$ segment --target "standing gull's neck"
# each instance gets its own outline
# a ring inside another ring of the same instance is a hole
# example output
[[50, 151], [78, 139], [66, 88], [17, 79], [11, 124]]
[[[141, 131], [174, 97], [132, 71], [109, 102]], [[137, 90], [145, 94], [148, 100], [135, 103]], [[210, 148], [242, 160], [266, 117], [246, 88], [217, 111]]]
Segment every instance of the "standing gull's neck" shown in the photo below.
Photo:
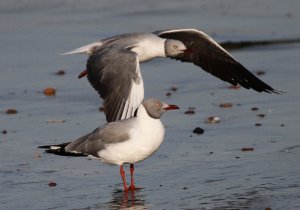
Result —
[[141, 104], [137, 110], [136, 117], [139, 119], [143, 119], [148, 117], [149, 119], [150, 117], [147, 112], [143, 104]]

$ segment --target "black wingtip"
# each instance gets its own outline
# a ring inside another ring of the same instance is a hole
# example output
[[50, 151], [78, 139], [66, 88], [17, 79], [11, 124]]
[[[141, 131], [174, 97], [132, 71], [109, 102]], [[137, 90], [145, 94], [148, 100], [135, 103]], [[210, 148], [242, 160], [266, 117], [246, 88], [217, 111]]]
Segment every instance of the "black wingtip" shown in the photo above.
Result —
[[257, 92], [264, 93], [273, 94], [282, 95], [287, 93], [288, 92], [281, 91], [271, 88], [259, 89], [261, 90], [255, 89], [251, 87], [252, 88], [246, 88], [248, 89], [252, 89]]
[[43, 149], [50, 149], [50, 146], [46, 145], [48, 146], [39, 146], [36, 148]]
[[[278, 94], [279, 95], [286, 94], [286, 92], [277, 90], [272, 88], [273, 87], [268, 86], [267, 88], [263, 89], [260, 91], [257, 92], [263, 92], [271, 94]], [[253, 89], [256, 91], [258, 90]]]
[[66, 142], [68, 143], [64, 143], [55, 145], [48, 145], [38, 146], [38, 148], [42, 149], [46, 149], [45, 152], [48, 153], [61, 156], [74, 156], [79, 157], [88, 156], [83, 154], [78, 153], [74, 153], [68, 152], [65, 151], [65, 147], [69, 144], [70, 144], [70, 142]]
[[274, 93], [280, 95], [288, 93], [286, 92], [273, 89], [272, 90], [268, 90], [268, 93], [272, 93], [270, 94]]
[[83, 157], [88, 156], [83, 154], [77, 153], [73, 153], [67, 152], [62, 148], [58, 149], [48, 149], [44, 151], [47, 153], [48, 153], [61, 156], [65, 156], [78, 157]]

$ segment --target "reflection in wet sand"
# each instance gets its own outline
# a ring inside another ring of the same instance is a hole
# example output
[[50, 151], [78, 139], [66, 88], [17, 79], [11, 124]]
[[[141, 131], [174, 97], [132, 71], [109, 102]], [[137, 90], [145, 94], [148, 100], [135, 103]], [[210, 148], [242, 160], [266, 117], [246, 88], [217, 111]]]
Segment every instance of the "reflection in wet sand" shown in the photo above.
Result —
[[111, 195], [106, 196], [111, 197], [107, 203], [103, 203], [103, 197], [98, 197], [99, 203], [94, 204], [90, 204], [89, 206], [82, 208], [77, 208], [72, 210], [91, 210], [89, 209], [98, 210], [106, 209], [113, 210], [125, 209], [136, 210], [145, 210], [149, 208], [146, 206], [144, 196], [145, 198], [145, 194], [144, 192], [140, 190], [124, 192], [124, 191], [117, 189], [115, 189], [112, 193]]
[[146, 205], [145, 204], [144, 196], [145, 196], [142, 192], [142, 190], [138, 190], [125, 192], [120, 190], [115, 190], [112, 194], [112, 199], [109, 203], [108, 201], [108, 209], [137, 209], [135, 210], [142, 209], [148, 209]]

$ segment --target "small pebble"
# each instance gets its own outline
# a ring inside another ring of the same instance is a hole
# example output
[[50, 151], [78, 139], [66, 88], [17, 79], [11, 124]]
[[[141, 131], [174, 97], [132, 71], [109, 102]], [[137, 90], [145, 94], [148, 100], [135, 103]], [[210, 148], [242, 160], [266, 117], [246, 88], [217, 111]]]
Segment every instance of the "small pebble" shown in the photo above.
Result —
[[279, 126], [283, 127], [286, 125], [282, 124]]
[[256, 123], [255, 126], [258, 127], [263, 125], [260, 123]]
[[50, 187], [54, 187], [58, 185], [54, 182], [49, 182], [48, 185]]
[[176, 92], [177, 91], [177, 87], [173, 86], [169, 89], [171, 89], [171, 91]]
[[251, 110], [253, 111], [257, 111], [259, 109], [256, 107], [252, 107]]
[[51, 87], [47, 87], [49, 88], [44, 89], [43, 93], [45, 94], [43, 95], [50, 96], [55, 96], [56, 94], [56, 89]]
[[56, 73], [56, 75], [61, 75], [59, 76], [64, 75], [65, 75], [65, 71], [61, 69], [62, 70], [58, 70]]
[[4, 130], [0, 133], [5, 134], [7, 134], [7, 132], [8, 131]]
[[265, 114], [257, 114], [258, 117], [264, 118], [265, 116]]
[[187, 187], [183, 187], [184, 190], [189, 189]]
[[285, 16], [289, 18], [293, 17], [293, 14], [291, 12], [287, 12], [286, 14], [285, 12]]
[[35, 157], [35, 159], [40, 159], [41, 157], [41, 155], [40, 154], [36, 154]]
[[6, 114], [16, 114], [19, 112], [15, 109], [7, 109], [6, 112]]
[[171, 92], [167, 92], [166, 95], [167, 96], [169, 97], [173, 94]]
[[231, 103], [222, 103], [218, 106], [221, 108], [230, 108], [234, 105]]
[[50, 123], [65, 123], [66, 121], [62, 119], [58, 119], [60, 120], [48, 120], [45, 122]]
[[254, 151], [254, 148], [250, 147], [243, 147], [245, 148], [241, 148], [241, 151], [245, 152], [246, 151]]
[[195, 114], [195, 111], [194, 110], [188, 110], [183, 113], [187, 115], [191, 115]]
[[200, 128], [201, 127], [196, 127], [193, 131], [193, 133], [197, 134], [200, 135], [198, 134], [203, 134], [204, 133], [204, 129]]
[[238, 159], [241, 157], [237, 156], [234, 158]]
[[206, 121], [205, 122], [205, 123], [210, 124], [215, 123], [219, 123], [220, 122], [220, 118], [219, 117], [211, 116], [209, 117], [208, 117]]

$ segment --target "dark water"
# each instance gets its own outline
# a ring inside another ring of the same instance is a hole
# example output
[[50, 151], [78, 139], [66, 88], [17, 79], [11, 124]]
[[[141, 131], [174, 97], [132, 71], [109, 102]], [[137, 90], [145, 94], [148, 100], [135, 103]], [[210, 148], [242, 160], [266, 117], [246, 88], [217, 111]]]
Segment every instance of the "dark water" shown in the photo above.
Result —
[[[78, 80], [77, 75], [85, 68], [86, 56], [59, 56], [58, 54], [107, 36], [132, 31], [150, 31], [174, 27], [197, 28], [205, 31], [219, 41], [286, 39], [299, 38], [299, 12], [300, 6], [298, 1], [215, 1], [164, 1], [159, 4], [151, 1], [34, 1], [0, 1], [1, 54], [0, 59], [1, 70], [0, 85], [0, 209], [228, 209], [300, 209], [300, 159], [299, 118], [300, 43], [252, 47], [234, 51], [233, 55], [253, 72], [263, 70], [266, 74], [259, 77], [275, 88], [288, 93], [281, 95], [261, 94], [242, 89], [234, 90], [228, 89], [226, 84], [201, 71], [192, 65], [164, 59], [158, 59], [142, 65], [142, 72], [145, 84], [146, 97], [154, 96], [180, 106], [182, 110], [164, 115], [163, 122], [167, 126], [165, 140], [158, 152], [148, 159], [136, 165], [136, 183], [144, 189], [131, 193], [123, 193], [118, 167], [83, 158], [58, 157], [42, 153], [35, 146], [71, 140], [105, 123], [103, 113], [98, 112], [101, 101], [85, 79]], [[41, 92], [48, 86], [57, 88], [56, 97], [45, 97]], [[208, 116], [218, 116], [222, 121], [217, 124], [204, 124]], [[206, 130], [203, 135], [192, 134], [192, 130], [198, 126]], [[179, 89], [169, 97], [164, 94], [174, 85]], [[232, 102], [233, 108], [220, 108], [219, 103]], [[189, 107], [195, 107], [195, 115], [183, 114]], [[14, 115], [6, 115], [5, 110], [13, 108], [19, 112]], [[64, 76], [54, 75], [60, 69], [67, 71]], [[240, 150], [246, 146], [255, 150], [245, 152]], [[48, 182], [55, 182], [57, 186], [49, 187]], [[252, 107], [257, 107], [258, 111], [252, 111]], [[130, 172], [126, 166], [127, 177]]]

